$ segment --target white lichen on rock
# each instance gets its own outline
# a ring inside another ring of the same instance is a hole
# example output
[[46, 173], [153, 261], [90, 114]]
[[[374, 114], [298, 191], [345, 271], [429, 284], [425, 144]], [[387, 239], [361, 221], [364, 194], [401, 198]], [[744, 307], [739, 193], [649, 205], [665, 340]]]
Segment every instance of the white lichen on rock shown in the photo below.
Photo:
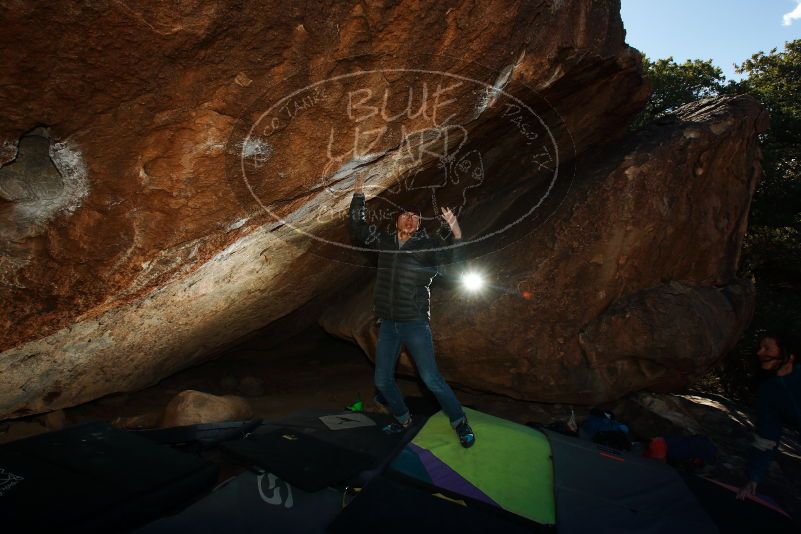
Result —
[[18, 142], [10, 140], [4, 140], [0, 145], [0, 167], [10, 162], [14, 161], [17, 155], [18, 149]]
[[243, 144], [241, 154], [243, 159], [251, 158], [257, 162], [265, 162], [273, 154], [273, 149], [271, 145], [262, 139], [255, 137], [248, 137]]
[[54, 212], [63, 210], [69, 212], [73, 212], [80, 206], [82, 201], [89, 194], [89, 184], [87, 166], [80, 151], [66, 140], [51, 144], [49, 153], [53, 163], [62, 176], [64, 187], [54, 206]]

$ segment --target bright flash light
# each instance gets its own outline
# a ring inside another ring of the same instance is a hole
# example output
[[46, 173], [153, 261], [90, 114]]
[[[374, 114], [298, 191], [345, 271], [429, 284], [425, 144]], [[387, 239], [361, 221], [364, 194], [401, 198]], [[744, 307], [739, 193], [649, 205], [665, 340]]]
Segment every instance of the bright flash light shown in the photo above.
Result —
[[476, 292], [480, 290], [484, 285], [484, 281], [482, 277], [477, 273], [473, 272], [469, 272], [462, 275], [462, 283], [467, 290], [471, 292]]

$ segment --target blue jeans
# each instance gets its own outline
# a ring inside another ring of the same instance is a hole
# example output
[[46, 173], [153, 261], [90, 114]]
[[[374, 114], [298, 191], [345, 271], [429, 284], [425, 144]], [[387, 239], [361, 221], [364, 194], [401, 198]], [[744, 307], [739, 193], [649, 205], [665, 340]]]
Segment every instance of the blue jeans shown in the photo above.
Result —
[[410, 417], [403, 395], [397, 385], [394, 375], [402, 344], [406, 346], [414, 360], [421, 378], [427, 387], [434, 395], [454, 428], [466, 419], [462, 408], [453, 391], [441, 375], [435, 363], [433, 341], [428, 320], [402, 321], [385, 320], [381, 319], [376, 352], [375, 385], [386, 400], [393, 415], [400, 423], [406, 423]]

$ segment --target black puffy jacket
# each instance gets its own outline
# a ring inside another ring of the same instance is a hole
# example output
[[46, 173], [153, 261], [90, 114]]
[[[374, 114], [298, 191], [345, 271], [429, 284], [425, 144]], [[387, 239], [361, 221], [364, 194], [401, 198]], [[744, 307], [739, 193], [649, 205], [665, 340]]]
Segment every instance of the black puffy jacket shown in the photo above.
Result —
[[460, 257], [457, 251], [462, 247], [442, 248], [460, 241], [455, 239], [444, 221], [442, 230], [430, 237], [424, 230], [417, 231], [400, 248], [398, 244], [397, 233], [389, 234], [366, 222], [365, 211], [365, 195], [357, 193], [352, 199], [349, 215], [349, 226], [352, 238], [356, 246], [378, 250], [378, 268], [374, 291], [374, 310], [378, 317], [382, 319], [402, 321], [430, 319], [430, 284], [439, 271], [439, 266], [459, 261]]

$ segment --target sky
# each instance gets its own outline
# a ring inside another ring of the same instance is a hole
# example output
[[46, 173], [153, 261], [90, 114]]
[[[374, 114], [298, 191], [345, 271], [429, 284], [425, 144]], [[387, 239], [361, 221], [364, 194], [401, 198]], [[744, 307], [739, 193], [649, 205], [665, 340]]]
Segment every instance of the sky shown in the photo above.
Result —
[[682, 62], [688, 59], [712, 59], [714, 64], [720, 67], [727, 79], [740, 79], [741, 75], [735, 74], [733, 63], [740, 63], [758, 51], [768, 52], [772, 48], [783, 49], [784, 42], [801, 38], [801, 0], [622, 0], [621, 14], [627, 34], [625, 41], [653, 60], [673, 56], [675, 61]]

